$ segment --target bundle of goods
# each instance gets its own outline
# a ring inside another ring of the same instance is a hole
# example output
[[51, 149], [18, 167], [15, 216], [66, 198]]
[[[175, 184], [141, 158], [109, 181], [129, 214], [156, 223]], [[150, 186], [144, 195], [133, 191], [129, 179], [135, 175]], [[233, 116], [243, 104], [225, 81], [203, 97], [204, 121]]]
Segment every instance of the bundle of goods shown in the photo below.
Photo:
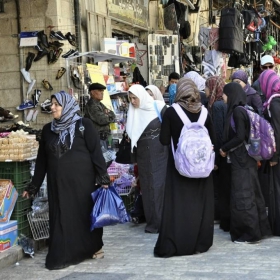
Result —
[[114, 185], [116, 190], [119, 195], [129, 194], [131, 189], [132, 183], [134, 180], [134, 176], [127, 174], [123, 174], [123, 175], [114, 181]]
[[111, 182], [114, 183], [115, 179], [116, 179], [120, 178], [123, 174], [128, 174], [130, 173], [131, 165], [129, 164], [121, 164], [114, 161], [113, 161], [109, 168], [108, 167], [107, 171], [111, 179]]
[[12, 160], [13, 161], [20, 161], [32, 158], [36, 156], [38, 151], [38, 143], [36, 140], [36, 136], [34, 135], [30, 135], [27, 133], [23, 131], [20, 130], [15, 132], [12, 131], [7, 137], [1, 138], [0, 139], [0, 161]]

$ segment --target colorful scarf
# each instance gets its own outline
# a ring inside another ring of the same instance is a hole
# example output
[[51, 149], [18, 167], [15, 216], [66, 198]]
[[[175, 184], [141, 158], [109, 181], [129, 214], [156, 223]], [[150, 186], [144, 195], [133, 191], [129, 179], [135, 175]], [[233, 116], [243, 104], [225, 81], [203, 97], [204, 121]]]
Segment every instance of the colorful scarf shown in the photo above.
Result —
[[219, 76], [212, 76], [207, 79], [205, 83], [206, 87], [208, 87], [210, 92], [209, 100], [208, 105], [208, 109], [212, 109], [211, 108], [215, 101], [217, 101], [222, 100], [223, 90], [225, 83], [223, 78]]
[[262, 72], [259, 78], [259, 79], [261, 90], [265, 96], [266, 98], [266, 100], [263, 106], [265, 110], [268, 105], [268, 103], [267, 103], [269, 99], [273, 94], [278, 93], [280, 92], [280, 79], [277, 75], [274, 70], [266, 70]]
[[53, 119], [53, 120], [51, 124], [51, 130], [56, 133], [59, 134], [59, 139], [58, 143], [60, 143], [64, 144], [67, 135], [70, 134], [70, 149], [71, 149], [75, 135], [75, 128], [76, 122], [80, 119], [81, 119], [79, 106], [75, 99], [70, 95], [63, 91], [61, 91], [51, 96], [51, 98], [55, 98], [59, 104], [62, 108], [62, 113], [60, 119]]
[[194, 82], [190, 79], [183, 77], [178, 81], [177, 86], [177, 93], [174, 102], [177, 103], [190, 112], [195, 113], [196, 113], [200, 112], [201, 108], [201, 99], [199, 91], [197, 87]]

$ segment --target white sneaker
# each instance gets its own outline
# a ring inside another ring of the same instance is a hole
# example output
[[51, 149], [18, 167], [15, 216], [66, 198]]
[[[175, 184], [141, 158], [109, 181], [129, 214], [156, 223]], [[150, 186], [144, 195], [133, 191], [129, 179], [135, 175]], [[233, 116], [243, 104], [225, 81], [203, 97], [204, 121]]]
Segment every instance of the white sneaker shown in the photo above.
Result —
[[31, 82], [28, 87], [26, 95], [30, 95], [28, 94], [31, 93], [32, 89], [36, 82], [37, 81], [32, 79]]
[[21, 71], [21, 72], [23, 76], [26, 81], [26, 82], [31, 83], [31, 79], [30, 74], [29, 72], [24, 69], [26, 68], [22, 68]]

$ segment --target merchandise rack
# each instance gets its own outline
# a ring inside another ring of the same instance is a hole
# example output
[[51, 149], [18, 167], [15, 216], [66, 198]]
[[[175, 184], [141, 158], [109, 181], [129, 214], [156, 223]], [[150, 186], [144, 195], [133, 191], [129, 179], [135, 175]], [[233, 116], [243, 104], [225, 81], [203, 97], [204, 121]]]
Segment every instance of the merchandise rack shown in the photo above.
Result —
[[33, 238], [35, 240], [45, 239], [49, 238], [49, 213], [47, 212], [39, 214], [38, 212], [38, 214], [31, 211], [27, 214], [27, 218], [32, 232]]

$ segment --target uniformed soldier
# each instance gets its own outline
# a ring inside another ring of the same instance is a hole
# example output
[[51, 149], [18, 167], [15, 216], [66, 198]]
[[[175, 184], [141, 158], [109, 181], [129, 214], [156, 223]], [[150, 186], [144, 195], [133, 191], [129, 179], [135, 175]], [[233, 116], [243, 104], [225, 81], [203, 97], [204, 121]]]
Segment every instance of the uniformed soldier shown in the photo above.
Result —
[[[109, 124], [115, 122], [115, 116], [114, 112], [110, 110], [102, 103], [104, 91], [106, 88], [105, 86], [99, 83], [92, 83], [89, 87], [89, 91], [91, 98], [87, 103], [85, 107], [85, 113], [84, 117], [91, 119], [96, 129], [99, 133], [101, 142], [101, 146], [103, 146], [107, 149], [108, 136], [110, 135], [110, 128]], [[105, 145], [106, 142], [106, 147]]]

